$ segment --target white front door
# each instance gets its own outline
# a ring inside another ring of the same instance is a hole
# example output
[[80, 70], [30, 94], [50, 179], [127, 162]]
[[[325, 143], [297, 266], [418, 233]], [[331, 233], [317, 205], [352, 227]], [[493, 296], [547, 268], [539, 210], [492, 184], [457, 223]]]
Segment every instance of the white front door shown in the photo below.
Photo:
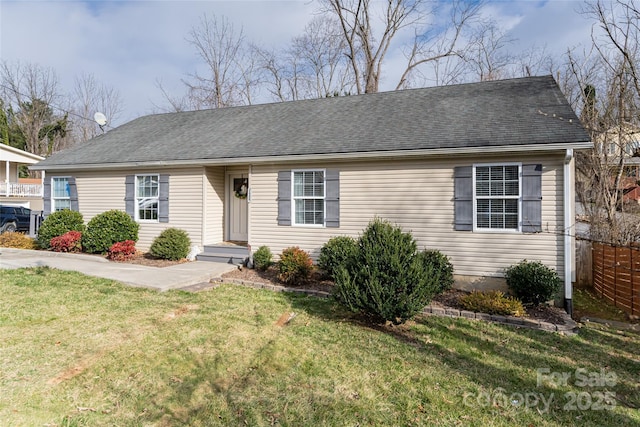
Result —
[[246, 174], [242, 175], [229, 175], [228, 183], [229, 191], [229, 240], [246, 242], [248, 239], [248, 206], [247, 202], [248, 190], [248, 178]]

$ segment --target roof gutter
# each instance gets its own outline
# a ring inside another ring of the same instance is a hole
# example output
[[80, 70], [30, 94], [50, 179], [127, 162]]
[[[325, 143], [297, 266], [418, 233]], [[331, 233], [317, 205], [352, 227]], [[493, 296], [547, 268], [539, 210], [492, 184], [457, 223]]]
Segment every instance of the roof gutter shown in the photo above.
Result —
[[593, 147], [593, 143], [589, 141], [584, 142], [519, 145], [447, 148], [431, 149], [360, 152], [313, 154], [270, 156], [242, 157], [210, 159], [201, 159], [107, 163], [70, 164], [66, 165], [33, 165], [28, 168], [32, 170], [67, 171], [110, 169], [121, 169], [198, 166], [225, 166], [237, 164], [263, 164], [312, 161], [342, 161], [376, 159], [388, 159], [414, 157], [436, 157], [456, 155], [461, 156], [518, 153], [534, 153], [547, 152], [571, 149], [585, 149]]

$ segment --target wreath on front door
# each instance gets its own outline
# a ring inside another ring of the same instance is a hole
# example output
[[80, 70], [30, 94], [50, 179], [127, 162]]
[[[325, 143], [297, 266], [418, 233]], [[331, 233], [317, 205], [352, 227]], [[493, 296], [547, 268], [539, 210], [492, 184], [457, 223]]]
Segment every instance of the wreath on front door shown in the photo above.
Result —
[[247, 198], [248, 190], [248, 179], [246, 178], [238, 178], [234, 179], [234, 189], [235, 197], [241, 199], [245, 199]]

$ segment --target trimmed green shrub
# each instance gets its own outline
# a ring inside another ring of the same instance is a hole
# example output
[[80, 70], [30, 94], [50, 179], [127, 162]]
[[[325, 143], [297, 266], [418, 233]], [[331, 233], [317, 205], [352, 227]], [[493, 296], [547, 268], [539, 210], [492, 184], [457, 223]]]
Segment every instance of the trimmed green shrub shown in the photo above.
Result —
[[262, 271], [266, 271], [273, 263], [273, 256], [268, 246], [260, 246], [253, 255], [253, 260], [254, 266], [257, 270]]
[[279, 273], [279, 279], [287, 285], [292, 285], [305, 282], [308, 280], [313, 269], [313, 262], [308, 253], [298, 247], [291, 247], [283, 250], [278, 263]]
[[490, 314], [501, 315], [524, 316], [525, 312], [522, 302], [512, 297], [507, 297], [500, 291], [488, 291], [482, 292], [478, 291], [475, 291], [460, 298], [460, 302], [465, 310]]
[[191, 242], [187, 233], [183, 230], [175, 228], [169, 228], [162, 231], [160, 235], [155, 238], [149, 250], [150, 254], [158, 258], [169, 260], [178, 260], [186, 258], [190, 250]]
[[505, 270], [505, 276], [507, 284], [514, 295], [524, 303], [530, 303], [538, 305], [554, 298], [561, 289], [562, 281], [556, 272], [543, 264], [539, 261], [530, 261], [524, 260], [519, 263], [511, 266]]
[[85, 251], [92, 253], [106, 253], [114, 243], [130, 240], [137, 242], [139, 225], [125, 212], [117, 210], [110, 210], [99, 214], [92, 218], [87, 225], [87, 229], [82, 238], [82, 245]]
[[337, 236], [330, 239], [321, 249], [318, 261], [318, 265], [329, 277], [333, 278], [336, 270], [339, 266], [344, 266], [348, 263], [353, 261], [357, 252], [357, 242], [354, 238], [347, 236]]
[[374, 219], [368, 226], [358, 240], [358, 247], [354, 261], [336, 269], [334, 294], [338, 300], [351, 310], [369, 316], [372, 321], [381, 323], [387, 321], [397, 324], [403, 323], [419, 313], [428, 304], [439, 288], [440, 275], [430, 263], [426, 261], [426, 257], [419, 255], [416, 242], [410, 233], [403, 232], [400, 228], [380, 219]]
[[55, 237], [50, 240], [50, 247], [53, 251], [58, 252], [81, 252], [82, 248], [81, 243], [82, 233], [77, 231], [70, 231], [62, 235]]
[[42, 223], [38, 231], [37, 241], [39, 246], [43, 249], [49, 249], [51, 239], [62, 235], [70, 231], [76, 231], [84, 233], [86, 228], [84, 224], [83, 215], [79, 212], [66, 209], [51, 213]]
[[431, 265], [434, 271], [438, 272], [440, 279], [438, 288], [436, 293], [438, 294], [450, 290], [454, 282], [453, 275], [453, 266], [450, 261], [449, 257], [445, 255], [438, 250], [425, 250], [419, 253], [425, 263]]

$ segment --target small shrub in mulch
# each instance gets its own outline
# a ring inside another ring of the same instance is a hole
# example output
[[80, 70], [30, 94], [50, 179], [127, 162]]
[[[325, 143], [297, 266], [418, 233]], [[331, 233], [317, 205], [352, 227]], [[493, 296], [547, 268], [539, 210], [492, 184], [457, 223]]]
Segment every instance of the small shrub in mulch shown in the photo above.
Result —
[[266, 271], [273, 263], [273, 256], [271, 250], [266, 246], [260, 246], [253, 255], [253, 260], [254, 266], [257, 270], [262, 271]]
[[149, 253], [153, 256], [158, 258], [175, 261], [186, 258], [189, 253], [191, 241], [186, 231], [176, 228], [168, 228], [161, 232], [161, 234], [155, 238], [150, 247]]
[[539, 261], [530, 261], [524, 260], [516, 264], [511, 266], [505, 270], [505, 276], [507, 284], [515, 296], [524, 303], [528, 303], [538, 305], [554, 298], [558, 293], [562, 285], [562, 281], [556, 272]]
[[114, 261], [127, 261], [132, 259], [136, 254], [135, 242], [131, 240], [127, 240], [122, 242], [116, 242], [109, 248], [107, 256], [108, 259]]
[[56, 252], [81, 252], [82, 248], [81, 243], [82, 233], [78, 231], [68, 231], [62, 235], [52, 238], [49, 243], [50, 245], [50, 249]]
[[512, 297], [505, 296], [502, 291], [474, 291], [460, 298], [459, 302], [465, 310], [490, 314], [500, 315], [525, 316], [525, 311], [522, 302]]
[[313, 270], [313, 261], [307, 252], [298, 247], [291, 247], [283, 250], [278, 263], [279, 279], [286, 284], [289, 285], [304, 283], [308, 280]]

